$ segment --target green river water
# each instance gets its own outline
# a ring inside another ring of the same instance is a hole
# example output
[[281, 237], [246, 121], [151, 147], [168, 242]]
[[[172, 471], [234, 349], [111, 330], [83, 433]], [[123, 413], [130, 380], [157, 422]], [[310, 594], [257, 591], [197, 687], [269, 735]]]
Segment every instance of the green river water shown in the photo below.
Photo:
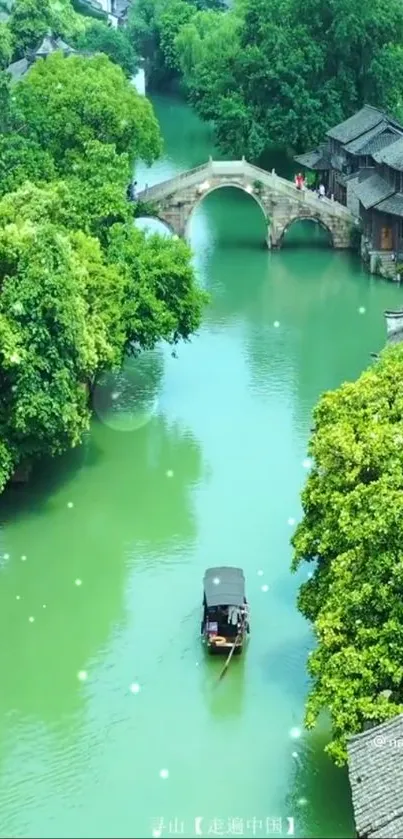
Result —
[[[1, 498], [0, 563], [1, 678], [0, 707], [0, 835], [33, 837], [240, 836], [352, 837], [354, 833], [347, 777], [322, 754], [329, 733], [326, 719], [309, 735], [302, 730], [304, 701], [309, 686], [304, 664], [313, 642], [310, 629], [296, 609], [296, 591], [308, 569], [291, 576], [289, 539], [300, 514], [299, 494], [307, 473], [304, 464], [313, 406], [321, 392], [359, 374], [384, 342], [383, 309], [401, 304], [400, 289], [366, 274], [356, 257], [327, 249], [324, 234], [309, 225], [292, 227], [282, 252], [270, 253], [264, 248], [265, 226], [260, 210], [251, 197], [236, 190], [218, 190], [196, 208], [189, 231], [199, 278], [212, 297], [198, 336], [172, 353], [164, 347], [128, 364], [121, 376], [105, 380], [97, 390], [92, 430], [81, 449], [41, 467], [29, 487], [14, 489]], [[217, 563], [244, 567], [251, 610], [251, 641], [244, 657], [234, 659], [224, 680], [216, 685], [221, 662], [204, 657], [199, 640], [203, 569]], [[138, 184], [152, 183], [205, 161], [213, 150], [211, 135], [185, 104], [159, 97], [154, 101], [165, 139], [165, 157], [150, 170], [138, 169]]]

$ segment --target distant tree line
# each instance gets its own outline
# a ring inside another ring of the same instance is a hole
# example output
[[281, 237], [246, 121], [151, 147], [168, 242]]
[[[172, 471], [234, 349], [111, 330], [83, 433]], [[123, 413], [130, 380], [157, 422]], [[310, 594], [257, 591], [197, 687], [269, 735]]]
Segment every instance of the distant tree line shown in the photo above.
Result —
[[243, 154], [257, 162], [271, 146], [297, 151], [308, 148], [322, 139], [326, 127], [342, 121], [367, 102], [385, 109], [398, 116], [402, 114], [403, 88], [403, 4], [398, 0], [319, 0], [254, 0], [237, 0], [229, 11], [217, 0], [136, 0], [130, 12], [129, 33], [136, 52], [145, 57], [150, 84], [160, 88], [179, 80], [191, 103], [203, 119], [213, 121], [219, 144], [225, 153], [236, 158]]

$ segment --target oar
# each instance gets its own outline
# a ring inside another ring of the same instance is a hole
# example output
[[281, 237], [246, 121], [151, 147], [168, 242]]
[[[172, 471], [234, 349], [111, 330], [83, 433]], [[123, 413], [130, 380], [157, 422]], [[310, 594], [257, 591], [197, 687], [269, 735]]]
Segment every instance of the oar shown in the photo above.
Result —
[[227, 670], [233, 654], [234, 652], [239, 635], [237, 635], [235, 639], [234, 643], [230, 651], [223, 668], [218, 678], [218, 682], [221, 681]]

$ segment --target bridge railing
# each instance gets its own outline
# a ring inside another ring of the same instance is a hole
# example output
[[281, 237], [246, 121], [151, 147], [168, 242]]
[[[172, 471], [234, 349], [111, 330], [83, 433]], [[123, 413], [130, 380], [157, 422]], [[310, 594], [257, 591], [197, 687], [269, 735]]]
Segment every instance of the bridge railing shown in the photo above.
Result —
[[147, 201], [151, 200], [155, 197], [159, 198], [164, 196], [165, 194], [169, 194], [176, 185], [180, 185], [185, 181], [192, 185], [199, 182], [201, 172], [204, 170], [208, 171], [209, 163], [205, 163], [191, 169], [177, 174], [163, 182], [149, 187], [147, 185], [143, 190], [139, 191], [138, 196], [142, 200]]
[[[256, 179], [273, 185], [273, 178], [275, 178], [277, 186], [283, 189], [295, 199], [297, 193], [299, 201], [305, 202], [317, 209], [318, 196], [308, 190], [297, 191], [294, 183], [274, 173], [262, 169], [245, 161], [245, 171], [255, 175]], [[334, 214], [347, 215], [351, 215], [347, 207], [333, 200], [325, 197], [318, 199], [322, 202], [321, 206], [326, 208]]]
[[[161, 199], [174, 192], [180, 187], [184, 188], [202, 184], [202, 174], [207, 182], [209, 177], [226, 175], [236, 177], [243, 175], [251, 180], [259, 181], [271, 187], [275, 187], [278, 192], [307, 205], [313, 209], [318, 210], [318, 196], [307, 190], [298, 191], [294, 183], [274, 173], [262, 169], [250, 163], [244, 159], [235, 161], [213, 161], [210, 157], [209, 161], [185, 172], [180, 173], [161, 183], [144, 189], [138, 193], [139, 200], [148, 201]], [[334, 215], [347, 216], [351, 215], [347, 208], [333, 200], [324, 197], [320, 199], [321, 207]]]

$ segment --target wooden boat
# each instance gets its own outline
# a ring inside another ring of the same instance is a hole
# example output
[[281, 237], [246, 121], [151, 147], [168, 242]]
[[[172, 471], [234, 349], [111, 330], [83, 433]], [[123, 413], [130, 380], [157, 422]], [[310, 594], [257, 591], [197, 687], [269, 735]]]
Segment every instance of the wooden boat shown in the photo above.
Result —
[[201, 633], [203, 642], [209, 652], [224, 652], [228, 654], [234, 647], [234, 654], [241, 652], [245, 641], [250, 630], [249, 623], [249, 609], [245, 594], [245, 578], [242, 569], [228, 566], [208, 568], [204, 574], [203, 587], [203, 616], [201, 624]]

